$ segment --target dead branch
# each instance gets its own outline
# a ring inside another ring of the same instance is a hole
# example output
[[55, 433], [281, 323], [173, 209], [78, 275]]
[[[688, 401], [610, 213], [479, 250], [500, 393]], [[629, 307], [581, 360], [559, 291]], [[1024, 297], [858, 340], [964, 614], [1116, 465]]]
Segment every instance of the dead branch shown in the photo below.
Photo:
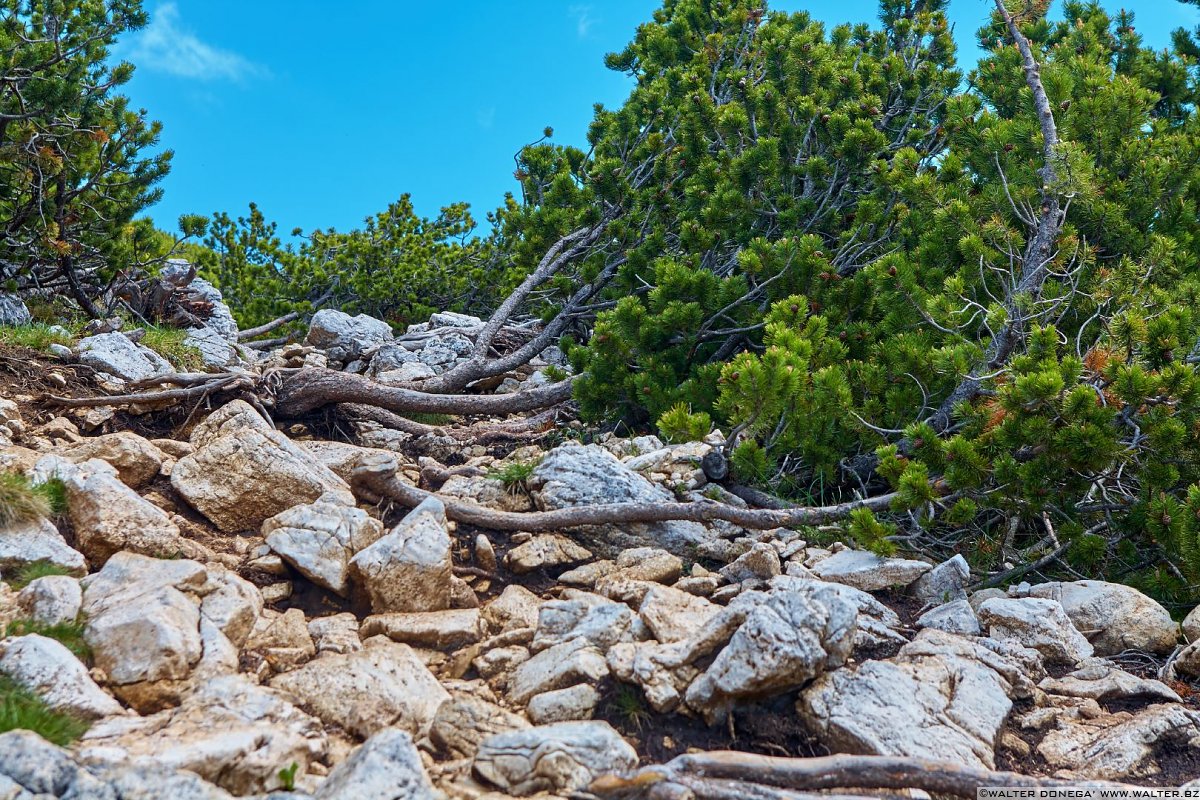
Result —
[[404, 483], [395, 477], [397, 465], [394, 459], [382, 454], [369, 459], [353, 473], [354, 485], [411, 509], [432, 496], [444, 505], [448, 517], [457, 521], [493, 530], [538, 532], [593, 525], [650, 523], [676, 521], [710, 522], [720, 520], [757, 530], [820, 524], [845, 518], [854, 511], [863, 507], [877, 512], [888, 508], [896, 495], [890, 494], [828, 506], [781, 509], [745, 509], [714, 501], [603, 504], [537, 512], [505, 512], [425, 491]]
[[241, 389], [254, 390], [253, 382], [244, 376], [236, 375], [228, 375], [216, 380], [200, 385], [184, 388], [104, 396], [71, 398], [52, 395], [43, 396], [41, 400], [46, 403], [66, 408], [133, 405], [138, 404], [153, 404], [165, 401], [181, 401], [205, 396], [214, 392]]
[[467, 415], [499, 415], [540, 409], [559, 404], [570, 398], [573, 381], [567, 380], [541, 388], [502, 395], [469, 395], [435, 394], [405, 388], [384, 386], [360, 375], [315, 368], [307, 368], [284, 374], [276, 398], [276, 411], [282, 417], [301, 417], [322, 406], [344, 403], [369, 405], [395, 412], [445, 413]]
[[658, 796], [671, 797], [665, 790], [668, 785], [678, 783], [690, 787], [698, 779], [706, 781], [736, 781], [749, 787], [762, 786], [811, 792], [836, 789], [885, 790], [921, 789], [932, 794], [974, 798], [979, 787], [1028, 788], [1132, 788], [1124, 785], [1100, 781], [1069, 781], [975, 768], [953, 763], [906, 757], [842, 755], [808, 758], [783, 758], [731, 751], [715, 751], [679, 756], [665, 764], [646, 767], [629, 777], [603, 776], [592, 783], [588, 790], [601, 797], [620, 797], [634, 787], [648, 788], [661, 784]]
[[237, 340], [241, 342], [261, 336], [301, 317], [300, 311], [293, 311], [278, 318], [259, 326], [238, 332], [237, 336]]

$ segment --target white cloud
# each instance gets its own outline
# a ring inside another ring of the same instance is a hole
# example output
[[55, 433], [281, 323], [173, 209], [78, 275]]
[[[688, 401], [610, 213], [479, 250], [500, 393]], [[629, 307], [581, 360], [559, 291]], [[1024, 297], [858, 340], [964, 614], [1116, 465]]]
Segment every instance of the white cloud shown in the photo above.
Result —
[[204, 80], [217, 80], [221, 79], [237, 81], [269, 75], [269, 70], [234, 52], [216, 47], [202, 41], [182, 25], [179, 11], [175, 2], [164, 2], [158, 6], [147, 26], [132, 37], [128, 47], [122, 49], [121, 55], [141, 68], [188, 78]]
[[574, 5], [569, 7], [568, 14], [575, 20], [577, 34], [580, 39], [587, 38], [592, 27], [597, 21], [592, 15], [592, 6], [588, 5]]

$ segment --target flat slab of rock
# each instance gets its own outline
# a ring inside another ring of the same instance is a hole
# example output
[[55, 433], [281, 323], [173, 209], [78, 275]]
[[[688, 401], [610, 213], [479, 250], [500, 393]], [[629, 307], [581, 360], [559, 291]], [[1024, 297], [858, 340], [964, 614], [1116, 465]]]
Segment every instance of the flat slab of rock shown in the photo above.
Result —
[[1157, 754], [1170, 749], [1192, 759], [1200, 758], [1200, 713], [1175, 705], [1155, 705], [1133, 714], [1125, 712], [1083, 720], [1062, 719], [1056, 729], [1049, 732], [1037, 747], [1037, 752], [1053, 767], [1068, 770], [1079, 778], [1118, 780], [1151, 776], [1161, 771], [1156, 759]]
[[[675, 501], [671, 493], [628, 468], [601, 446], [568, 443], [552, 449], [536, 467], [528, 482], [535, 504], [542, 510], [553, 510], [586, 505], [635, 502], [657, 504]], [[626, 548], [642, 546], [660, 547], [678, 554], [684, 554], [709, 536], [704, 526], [694, 522], [675, 521], [649, 524], [591, 526], [578, 529], [586, 547], [604, 557], [614, 556]]]
[[379, 635], [383, 635], [396, 642], [439, 650], [455, 649], [479, 641], [483, 633], [483, 623], [479, 609], [456, 609], [452, 610], [425, 612], [397, 612], [370, 616], [363, 621], [361, 632], [363, 638]]
[[126, 381], [136, 381], [175, 371], [169, 362], [150, 349], [137, 345], [122, 333], [114, 332], [91, 336], [80, 340], [75, 347], [81, 364]]
[[483, 740], [473, 760], [473, 771], [479, 778], [505, 791], [522, 796], [544, 791], [564, 793], [584, 789], [599, 775], [629, 771], [637, 764], [637, 754], [608, 723], [600, 721], [560, 723], [497, 734]]
[[130, 431], [120, 431], [86, 439], [59, 453], [62, 457], [75, 463], [81, 463], [94, 458], [104, 461], [116, 469], [120, 480], [131, 488], [138, 489], [158, 476], [165, 456], [154, 444]]
[[296, 697], [322, 721], [339, 725], [358, 736], [369, 737], [386, 728], [397, 728], [419, 737], [428, 732], [438, 708], [450, 696], [407, 645], [376, 641], [361, 651], [342, 655], [328, 655], [314, 660], [299, 668], [275, 677], [270, 685]]
[[569, 538], [560, 534], [541, 534], [533, 536], [530, 540], [515, 547], [507, 554], [507, 565], [514, 573], [523, 574], [539, 569], [566, 566], [577, 564], [592, 558], [592, 553]]
[[495, 703], [472, 694], [458, 692], [439, 707], [429, 733], [430, 741], [440, 750], [456, 758], [470, 758], [474, 756], [481, 742], [494, 734], [531, 727], [525, 717], [507, 710]]
[[820, 579], [844, 584], [865, 591], [876, 591], [894, 587], [906, 587], [931, 570], [931, 565], [924, 562], [905, 559], [881, 557], [868, 551], [846, 549], [821, 560], [809, 568]]

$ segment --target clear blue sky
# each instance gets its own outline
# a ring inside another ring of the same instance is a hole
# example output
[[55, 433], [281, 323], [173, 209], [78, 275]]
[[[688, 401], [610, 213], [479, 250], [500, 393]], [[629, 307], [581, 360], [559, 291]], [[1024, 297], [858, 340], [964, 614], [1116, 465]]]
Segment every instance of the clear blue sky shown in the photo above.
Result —
[[[282, 229], [351, 228], [407, 191], [421, 214], [434, 215], [443, 204], [468, 200], [480, 221], [514, 185], [512, 155], [550, 124], [558, 142], [583, 144], [595, 101], [617, 106], [630, 90], [626, 78], [603, 68], [603, 54], [622, 47], [659, 4], [653, 0], [460, 0], [456, 3], [371, 0], [330, 3], [325, 0], [146, 0], [152, 24], [121, 42], [117, 54], [138, 66], [127, 92], [136, 104], [164, 123], [163, 144], [177, 152], [164, 199], [150, 214], [170, 231], [181, 213], [243, 212], [253, 199]], [[1102, 0], [1111, 11], [1123, 6], [1137, 12], [1137, 27], [1151, 46], [1164, 47], [1173, 28], [1200, 24], [1200, 10], [1169, 0]], [[772, 9], [805, 10], [830, 23], [874, 21], [878, 0], [774, 0]], [[992, 0], [952, 0], [950, 11], [964, 64], [975, 59], [974, 36]]]

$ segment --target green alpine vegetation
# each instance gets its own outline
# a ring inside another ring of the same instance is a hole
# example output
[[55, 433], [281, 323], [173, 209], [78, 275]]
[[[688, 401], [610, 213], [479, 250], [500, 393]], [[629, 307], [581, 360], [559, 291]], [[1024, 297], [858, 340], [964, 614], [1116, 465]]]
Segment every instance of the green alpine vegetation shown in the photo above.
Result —
[[0, 674], [0, 733], [20, 729], [33, 731], [51, 743], [65, 747], [84, 734], [89, 727], [86, 722], [75, 717], [56, 712], [37, 696], [19, 685], [5, 675]]

